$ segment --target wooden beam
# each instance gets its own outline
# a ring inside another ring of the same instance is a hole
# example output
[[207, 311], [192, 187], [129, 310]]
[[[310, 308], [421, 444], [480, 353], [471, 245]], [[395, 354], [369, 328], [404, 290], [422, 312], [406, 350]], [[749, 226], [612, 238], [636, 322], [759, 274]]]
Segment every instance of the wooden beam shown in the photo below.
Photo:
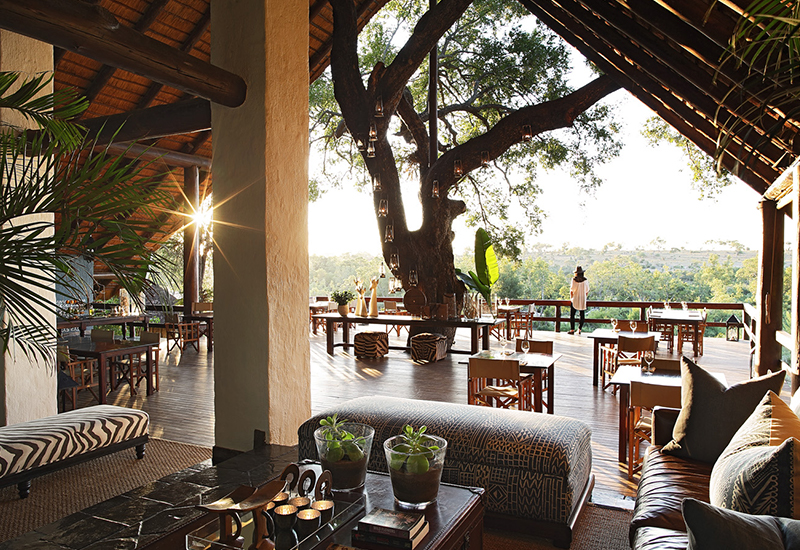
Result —
[[[713, 125], [690, 108], [678, 97], [646, 74], [640, 71], [618, 52], [614, 51], [594, 34], [585, 32], [584, 27], [569, 16], [563, 20], [550, 12], [542, 7], [543, 3], [530, 0], [519, 0], [527, 9], [598, 66], [607, 74], [611, 75], [631, 93], [670, 124], [707, 154], [714, 154], [717, 132]], [[757, 160], [754, 166], [738, 174], [739, 178], [761, 194], [779, 173], [772, 167]], [[722, 159], [722, 165], [732, 172], [736, 165], [736, 161], [730, 154], [725, 154]], [[554, 9], [552, 5], [546, 4], [549, 9]]]
[[195, 167], [205, 170], [211, 170], [211, 159], [158, 147], [149, 147], [145, 145], [137, 144], [119, 144], [115, 143], [107, 146], [108, 150], [114, 153], [123, 155], [127, 157], [138, 158], [148, 161], [159, 160], [169, 166], [186, 168]]
[[[210, 26], [210, 4], [208, 8], [192, 31], [180, 46], [180, 50], [188, 54]], [[136, 108], [144, 108], [150, 105], [164, 85], [157, 82], [153, 82], [138, 101]]]
[[755, 375], [760, 376], [780, 369], [781, 348], [776, 339], [776, 333], [781, 327], [782, 321], [783, 239], [784, 215], [778, 212], [774, 201], [762, 200], [759, 204], [762, 214], [762, 243], [759, 253], [759, 268], [757, 284], [757, 307], [758, 313], [755, 348], [754, 365]]
[[[620, 35], [619, 27], [615, 27], [604, 18], [609, 16], [622, 26], [619, 15], [607, 10], [599, 16], [574, 0], [559, 0], [563, 17], [571, 17], [587, 31], [591, 32], [607, 45], [604, 49], [628, 64], [626, 71], [636, 71], [647, 74], [655, 83], [650, 91], [660, 88], [666, 89], [689, 104], [690, 108], [699, 112], [705, 118], [712, 129], [707, 132], [715, 141], [719, 131], [713, 121], [720, 106], [719, 101], [724, 94], [719, 94], [719, 98], [709, 97], [709, 93], [714, 89], [708, 74], [700, 76], [699, 71], [693, 71], [687, 66], [682, 67], [684, 75], [676, 73], [667, 62], [661, 61], [658, 55], [648, 54], [645, 48], [648, 46], [659, 51], [660, 56], [668, 57], [669, 53], [664, 51], [651, 40], [638, 34], [635, 41], [642, 40], [644, 44], [634, 46], [630, 38]], [[734, 141], [747, 152], [757, 157], [762, 156], [766, 164], [776, 164], [788, 153], [769, 142], [762, 143], [757, 150], [754, 146], [758, 139], [758, 135], [749, 135], [744, 138], [734, 135]], [[688, 72], [694, 80], [706, 80], [701, 86], [695, 86], [685, 77]], [[633, 27], [632, 21], [626, 20], [627, 25]], [[672, 52], [672, 56], [677, 56], [677, 52]], [[731, 116], [737, 116], [729, 111]]]
[[[83, 93], [88, 101], [92, 102], [109, 81], [115, 72], [117, 68], [107, 65], [103, 65]], [[140, 18], [132, 28], [138, 32], [143, 32], [149, 28], [161, 12], [169, 0], [154, 0], [147, 8]]]
[[82, 2], [59, 0], [0, 0], [0, 27], [86, 56], [105, 64], [124, 69], [189, 93], [229, 107], [237, 107], [243, 103], [246, 95], [246, 82], [237, 75], [173, 48], [121, 24], [105, 9]]
[[203, 99], [196, 98], [175, 103], [157, 106], [104, 117], [82, 120], [78, 122], [89, 130], [89, 139], [96, 139], [99, 146], [113, 142], [120, 143], [196, 132], [211, 129], [211, 112], [210, 103]]

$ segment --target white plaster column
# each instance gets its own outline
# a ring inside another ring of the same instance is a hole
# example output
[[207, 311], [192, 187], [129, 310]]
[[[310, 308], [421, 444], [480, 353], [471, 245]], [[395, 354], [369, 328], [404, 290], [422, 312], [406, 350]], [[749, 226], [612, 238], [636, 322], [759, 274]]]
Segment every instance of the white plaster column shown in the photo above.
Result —
[[[41, 361], [32, 361], [12, 345], [8, 351], [0, 356], [0, 425], [7, 425], [57, 414], [57, 387], [54, 365]], [[0, 71], [19, 71], [25, 76], [32, 76], [42, 72], [53, 70], [53, 49], [51, 45], [7, 31], [0, 31]], [[0, 113], [0, 122], [21, 127], [33, 127], [32, 123], [15, 114], [3, 109]], [[55, 313], [46, 315], [49, 321], [55, 329]], [[53, 215], [48, 215], [38, 218], [53, 223]], [[55, 301], [55, 292], [47, 292], [48, 299]]]
[[308, 3], [303, 0], [215, 0], [212, 12], [212, 63], [242, 76], [248, 84], [247, 99], [239, 108], [212, 105], [214, 214], [215, 330], [215, 456], [222, 457], [226, 451], [246, 451], [261, 441], [289, 445], [297, 443], [297, 427], [310, 416], [310, 378], [307, 316], [308, 274], [307, 196], [308, 182]]

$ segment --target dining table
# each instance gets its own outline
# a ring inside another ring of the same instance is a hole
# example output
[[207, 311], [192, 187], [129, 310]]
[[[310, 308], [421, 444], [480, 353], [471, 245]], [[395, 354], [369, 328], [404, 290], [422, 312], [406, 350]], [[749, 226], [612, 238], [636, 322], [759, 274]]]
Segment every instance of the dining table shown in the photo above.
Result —
[[543, 412], [544, 407], [542, 385], [543, 380], [546, 375], [548, 381], [547, 390], [547, 398], [546, 405], [548, 414], [554, 414], [554, 391], [555, 385], [554, 381], [555, 363], [563, 355], [559, 353], [548, 354], [495, 350], [484, 350], [470, 356], [475, 358], [493, 360], [514, 360], [519, 362], [520, 372], [533, 375], [532, 389], [533, 393], [531, 401], [535, 412]]
[[134, 335], [134, 328], [142, 323], [147, 331], [148, 323], [148, 317], [143, 314], [129, 314], [127, 315], [95, 316], [96, 315], [82, 315], [75, 317], [57, 319], [57, 329], [59, 332], [64, 329], [71, 328], [78, 328], [81, 337], [85, 337], [85, 332], [88, 327], [111, 325], [117, 325], [122, 326], [123, 336], [127, 330], [132, 338]]
[[[673, 368], [662, 368], [656, 367], [654, 373], [643, 373], [641, 367], [628, 365], [620, 365], [610, 380], [610, 384], [619, 387], [619, 429], [618, 456], [620, 463], [627, 463], [628, 453], [629, 417], [628, 410], [630, 406], [630, 387], [632, 381], [639, 381], [671, 387], [681, 387], [681, 371]], [[726, 386], [728, 381], [723, 373], [709, 373]]]
[[93, 341], [89, 338], [81, 337], [70, 337], [61, 341], [68, 346], [70, 354], [82, 357], [95, 358], [98, 362], [99, 389], [98, 394], [100, 404], [107, 404], [107, 389], [109, 385], [108, 371], [107, 367], [115, 358], [142, 354], [146, 354], [146, 394], [151, 396], [154, 386], [151, 374], [158, 377], [158, 372], [154, 371], [151, 349], [160, 345], [154, 342], [142, 342], [135, 339], [115, 341]]
[[586, 335], [593, 340], [593, 385], [598, 386], [599, 382], [601, 366], [599, 358], [601, 345], [616, 345], [620, 334], [629, 338], [644, 338], [653, 336], [657, 345], [661, 338], [661, 333], [652, 331], [644, 332], [636, 332], [599, 328]]
[[700, 325], [705, 322], [706, 316], [704, 312], [700, 310], [669, 308], [655, 308], [650, 311], [649, 318], [650, 320], [671, 325], [681, 325], [691, 327], [693, 332], [693, 353], [696, 358], [699, 354], [699, 348], [698, 344], [700, 336]]

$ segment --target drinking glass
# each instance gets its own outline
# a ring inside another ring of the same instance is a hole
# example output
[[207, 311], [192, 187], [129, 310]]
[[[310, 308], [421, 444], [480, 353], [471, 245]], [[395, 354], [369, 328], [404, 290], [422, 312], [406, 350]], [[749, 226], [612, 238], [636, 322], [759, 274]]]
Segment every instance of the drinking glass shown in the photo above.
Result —
[[521, 342], [520, 347], [523, 354], [527, 354], [529, 350], [530, 346], [529, 340], [525, 339], [524, 338]]
[[683, 301], [681, 302], [681, 306], [683, 310], [687, 310], [688, 308], [687, 302]]
[[508, 344], [508, 341], [504, 334], [501, 334], [500, 339], [500, 343], [502, 354], [502, 355], [506, 355], [508, 354], [506, 349]]
[[637, 322], [634, 320], [629, 321], [630, 331], [634, 333], [636, 332]]
[[612, 331], [616, 332], [617, 330], [617, 326], [618, 322], [617, 319], [613, 318], [610, 319], [610, 320], [612, 327]]
[[646, 364], [646, 368], [644, 371], [645, 374], [652, 374], [654, 371], [652, 364], [654, 361], [654, 351], [646, 351], [644, 354], [644, 359]]

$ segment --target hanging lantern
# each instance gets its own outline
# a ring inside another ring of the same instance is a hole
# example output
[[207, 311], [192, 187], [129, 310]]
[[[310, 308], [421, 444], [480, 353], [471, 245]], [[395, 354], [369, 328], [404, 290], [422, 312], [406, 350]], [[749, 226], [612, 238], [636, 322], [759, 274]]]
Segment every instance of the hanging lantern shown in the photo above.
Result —
[[373, 177], [372, 181], [373, 185], [373, 189], [376, 193], [382, 190], [382, 186], [380, 176], [380, 174], [375, 174]]
[[376, 118], [380, 118], [384, 116], [383, 107], [382, 97], [378, 96], [376, 100], [375, 111], [375, 115], [374, 115]]
[[386, 217], [388, 213], [388, 200], [386, 199], [381, 199], [379, 202], [378, 212], [378, 216], [381, 217]]
[[739, 341], [740, 337], [740, 329], [741, 323], [735, 315], [731, 315], [726, 322], [726, 341]]
[[432, 183], [432, 190], [431, 194], [432, 198], [438, 199], [440, 195], [439, 188], [439, 184], [438, 180], [434, 180]]
[[522, 126], [522, 140], [527, 142], [531, 140], [532, 138], [532, 131], [531, 126], [526, 124]]
[[461, 177], [463, 174], [462, 162], [458, 159], [457, 158], [454, 162], [454, 175], [457, 177]]
[[416, 270], [412, 269], [413, 270], [409, 270], [409, 274], [408, 279], [409, 284], [414, 287], [417, 286], [418, 282], [418, 275]]
[[368, 144], [366, 149], [368, 158], [374, 158], [375, 156], [375, 151], [374, 142], [370, 141]]
[[396, 285], [396, 281], [395, 277], [390, 277], [389, 280], [389, 291], [390, 295], [395, 293]]
[[385, 231], [385, 242], [389, 243], [394, 241], [394, 233], [393, 224], [389, 222], [386, 226]]
[[377, 129], [376, 125], [373, 121], [371, 124], [370, 122], [369, 135], [369, 141], [377, 141]]
[[399, 269], [400, 264], [399, 259], [399, 254], [397, 253], [394, 253], [390, 254], [389, 266], [391, 271], [394, 272]]
[[386, 276], [385, 267], [383, 263], [381, 263], [379, 267], [379, 277], [381, 278], [385, 278]]
[[357, 138], [356, 141], [357, 149], [360, 151], [364, 151], [365, 149], [364, 140], [360, 138]]
[[481, 154], [481, 166], [484, 167], [488, 166], [490, 159], [489, 152], [487, 151], [482, 151]]

